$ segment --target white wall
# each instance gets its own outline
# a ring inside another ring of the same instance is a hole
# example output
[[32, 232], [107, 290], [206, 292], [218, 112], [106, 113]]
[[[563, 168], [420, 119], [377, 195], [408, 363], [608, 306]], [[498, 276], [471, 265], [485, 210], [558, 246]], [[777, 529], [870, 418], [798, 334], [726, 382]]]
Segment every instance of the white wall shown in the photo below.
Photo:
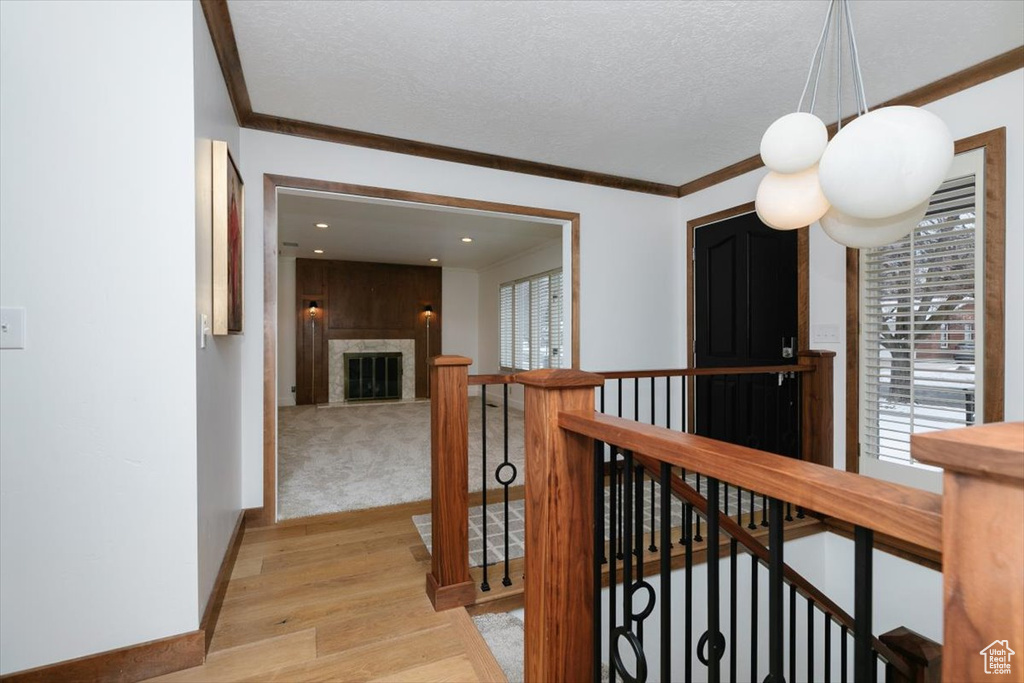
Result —
[[292, 389], [296, 382], [296, 258], [281, 256], [278, 260], [278, 288], [277, 373], [277, 406], [296, 406], [296, 396]]
[[[678, 200], [512, 173], [256, 131], [241, 130], [242, 170], [247, 188], [246, 215], [250, 217], [247, 225], [245, 294], [247, 320], [262, 319], [263, 236], [261, 222], [251, 217], [263, 215], [263, 193], [250, 189], [262, 187], [263, 174], [271, 173], [478, 199], [581, 213], [581, 358], [583, 368], [674, 367], [682, 363], [682, 265], [683, 235], [678, 222]], [[262, 505], [262, 338], [248, 334], [243, 341], [242, 417], [243, 423], [243, 503], [245, 507]]]
[[478, 319], [479, 295], [479, 275], [477, 271], [458, 268], [442, 268], [441, 335], [441, 353], [445, 355], [462, 355], [474, 360], [469, 369], [471, 375], [479, 372], [478, 350], [479, 324]]
[[[1005, 334], [1006, 376], [1005, 391], [1005, 420], [1024, 420], [1024, 384], [1018, 380], [1024, 375], [1024, 294], [1024, 269], [1014, 267], [1024, 253], [1024, 155], [1024, 70], [1019, 70], [924, 106], [945, 120], [956, 140], [1003, 126], [1007, 128], [1006, 219], [1006, 317]], [[845, 462], [845, 332], [845, 250], [826, 236], [816, 223], [810, 230], [810, 325], [834, 324], [842, 331], [839, 344], [812, 343], [811, 347], [836, 350], [834, 391], [835, 447], [835, 465], [842, 468]], [[766, 170], [759, 169], [680, 199], [683, 221], [751, 201]], [[894, 479], [937, 491], [942, 487], [938, 473], [901, 467], [897, 473], [864, 461], [862, 473]]]
[[0, 674], [197, 629], [196, 295], [193, 69], [193, 9], [191, 3], [2, 3], [0, 12], [0, 305], [27, 308], [27, 348], [0, 353]]
[[[240, 512], [241, 498], [241, 434], [240, 401], [242, 340], [236, 336], [215, 336], [207, 335], [205, 348], [199, 348], [196, 355], [198, 506], [198, 614], [203, 614]], [[198, 2], [193, 2], [195, 121], [195, 194], [196, 246], [195, 315], [197, 335], [201, 335], [200, 315], [212, 316], [212, 140], [225, 140], [237, 164], [240, 158], [239, 131], [202, 10]], [[260, 334], [262, 327], [259, 320], [247, 317], [246, 335]]]

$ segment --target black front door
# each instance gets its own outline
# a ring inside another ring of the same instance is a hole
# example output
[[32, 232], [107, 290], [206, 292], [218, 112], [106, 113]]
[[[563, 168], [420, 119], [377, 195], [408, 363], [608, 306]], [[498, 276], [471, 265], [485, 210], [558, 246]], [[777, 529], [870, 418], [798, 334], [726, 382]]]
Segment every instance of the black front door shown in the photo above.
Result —
[[[777, 365], [795, 363], [798, 321], [797, 268], [797, 232], [768, 229], [752, 212], [694, 229], [695, 368]], [[798, 393], [795, 378], [764, 373], [755, 375], [725, 375], [696, 378], [695, 431], [703, 436], [798, 457]]]

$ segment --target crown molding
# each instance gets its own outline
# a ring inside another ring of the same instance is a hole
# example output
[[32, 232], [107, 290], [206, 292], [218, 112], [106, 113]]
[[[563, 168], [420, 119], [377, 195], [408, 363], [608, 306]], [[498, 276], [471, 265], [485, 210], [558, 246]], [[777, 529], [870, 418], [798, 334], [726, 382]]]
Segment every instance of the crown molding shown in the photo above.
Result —
[[[764, 166], [758, 154], [677, 186], [650, 181], [555, 165], [337, 127], [254, 112], [246, 85], [228, 7], [227, 0], [200, 0], [238, 124], [246, 128], [487, 168], [668, 197], [683, 197]], [[921, 106], [1024, 67], [1024, 46], [1020, 46], [970, 67], [882, 103], [873, 108], [898, 105]], [[830, 136], [837, 129], [834, 122], [829, 126]]]

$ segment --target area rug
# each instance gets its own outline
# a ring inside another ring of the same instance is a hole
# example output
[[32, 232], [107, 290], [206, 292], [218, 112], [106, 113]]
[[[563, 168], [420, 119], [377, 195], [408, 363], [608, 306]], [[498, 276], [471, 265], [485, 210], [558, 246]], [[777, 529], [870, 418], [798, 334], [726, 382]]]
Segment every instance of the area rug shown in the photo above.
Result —
[[[488, 500], [486, 533], [488, 565], [505, 561], [504, 521], [505, 517], [503, 500], [499, 492]], [[508, 558], [513, 559], [524, 556], [524, 500], [510, 500], [508, 514], [509, 536]], [[485, 531], [482, 505], [469, 508], [469, 560], [472, 567], [482, 566]], [[650, 483], [646, 482], [644, 488], [643, 525], [644, 534], [660, 530], [660, 487], [654, 487], [654, 520], [651, 514]], [[431, 516], [430, 513], [411, 517], [428, 551], [432, 549], [432, 535]], [[738, 508], [736, 487], [729, 487], [727, 496], [722, 484], [720, 496], [720, 510], [734, 516]], [[671, 529], [682, 529], [682, 503], [673, 499], [670, 504]], [[611, 503], [609, 490], [606, 486], [604, 503], [606, 539], [610, 539], [610, 519]], [[743, 495], [743, 510], [750, 510], [749, 492]], [[691, 473], [685, 478], [692, 487], [696, 487], [696, 476]], [[762, 499], [755, 495], [754, 510], [762, 510]], [[707, 494], [707, 483], [702, 480], [700, 489], [703, 494]], [[673, 542], [678, 538], [679, 533], [673, 533]]]
[[[301, 406], [280, 408], [278, 414], [278, 501], [280, 518], [287, 519], [430, 499], [430, 401], [416, 401], [327, 407]], [[478, 492], [482, 486], [482, 442], [480, 398], [471, 398], [469, 424], [469, 489]], [[501, 408], [489, 407], [487, 411], [487, 456], [489, 473], [503, 459], [503, 417]], [[509, 407], [509, 459], [519, 470], [514, 486], [523, 482], [523, 412]], [[489, 475], [488, 489], [502, 486]]]

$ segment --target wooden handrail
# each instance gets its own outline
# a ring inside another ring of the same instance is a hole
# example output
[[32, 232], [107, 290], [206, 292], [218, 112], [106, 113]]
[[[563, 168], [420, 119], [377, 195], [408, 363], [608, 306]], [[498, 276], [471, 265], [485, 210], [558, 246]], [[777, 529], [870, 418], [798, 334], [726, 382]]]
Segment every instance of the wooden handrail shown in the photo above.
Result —
[[[854, 620], [849, 614], [789, 565], [784, 565], [783, 571], [785, 579], [797, 588], [797, 592], [818, 605], [838, 623], [853, 632], [854, 628]], [[744, 528], [729, 516], [724, 514], [719, 516], [719, 523], [723, 531], [737, 541], [767, 566], [770, 560], [770, 551]], [[707, 499], [677, 475], [673, 474], [669, 481], [672, 491], [679, 499], [691, 504], [706, 517], [708, 510]], [[874, 649], [903, 673], [910, 673], [903, 659], [877, 638], [874, 638]], [[647, 456], [634, 454], [635, 460], [645, 468], [651, 476], [656, 478], [661, 476], [657, 461]]]
[[592, 373], [602, 377], [606, 380], [614, 379], [676, 377], [756, 374], [792, 372], [797, 373], [814, 372], [815, 368], [810, 365], [791, 364], [791, 365], [750, 366], [711, 368], [689, 368], [645, 370], [610, 371]]
[[492, 385], [511, 384], [516, 383], [515, 374], [479, 374], [468, 376], [468, 383], [470, 386], [479, 385]]
[[829, 515], [935, 550], [942, 549], [942, 497], [935, 494], [741, 446], [589, 411], [566, 411], [559, 414], [558, 424], [562, 429], [589, 437], [745, 488]]

